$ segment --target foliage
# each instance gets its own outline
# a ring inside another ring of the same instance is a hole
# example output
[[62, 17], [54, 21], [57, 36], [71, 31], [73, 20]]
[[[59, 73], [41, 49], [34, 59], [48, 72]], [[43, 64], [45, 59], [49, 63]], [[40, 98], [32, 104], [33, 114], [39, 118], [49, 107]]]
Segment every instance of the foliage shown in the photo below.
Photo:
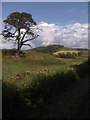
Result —
[[57, 57], [64, 58], [75, 58], [81, 56], [82, 56], [83, 53], [82, 52], [74, 53], [75, 52], [71, 53], [67, 52], [67, 54], [63, 54], [65, 53], [57, 55]]
[[[4, 20], [4, 23], [8, 24], [18, 29], [19, 28], [23, 28], [21, 29], [25, 28], [23, 29], [29, 29], [29, 27], [33, 26], [31, 25], [36, 25], [35, 21], [32, 19], [32, 15], [24, 12], [20, 13], [21, 12], [16, 12], [12, 13], [8, 16], [6, 20]], [[5, 28], [8, 27], [6, 24]]]
[[65, 46], [59, 45], [48, 45], [50, 46], [40, 47], [33, 49], [34, 50], [38, 52], [44, 53], [47, 54], [52, 54], [60, 49], [64, 47]]
[[[3, 55], [3, 97], [3, 119], [20, 119], [41, 118], [77, 118], [77, 114], [81, 105], [83, 104], [87, 97], [88, 85], [88, 80], [86, 76], [85, 75], [87, 74], [84, 74], [80, 76], [78, 72], [78, 70], [84, 71], [86, 72], [87, 66], [86, 68], [85, 66], [83, 70], [83, 61], [87, 59], [82, 57], [78, 56], [78, 59], [59, 58], [55, 57], [54, 56], [36, 52], [37, 51], [24, 51], [25, 55], [25, 57], [21, 59], [14, 58], [10, 58], [9, 55]], [[22, 77], [22, 74], [25, 75], [25, 73], [29, 73], [26, 76]], [[14, 81], [14, 77], [18, 77], [19, 78]], [[88, 66], [89, 66], [90, 60], [88, 62]], [[80, 68], [80, 70], [79, 68], [80, 64], [82, 64]], [[13, 81], [11, 83], [11, 77]], [[75, 66], [77, 66], [77, 70], [76, 68]], [[20, 77], [21, 74], [21, 79]]]
[[[9, 56], [13, 57], [17, 52], [17, 50], [15, 49], [7, 49], [9, 50], [4, 49], [3, 48], [2, 53], [4, 56]], [[22, 51], [20, 51], [21, 57], [25, 57], [25, 53]]]
[[81, 51], [77, 54], [80, 56], [82, 56], [83, 53]]
[[32, 15], [28, 13], [22, 12], [23, 13], [17, 12], [13, 12], [15, 13], [12, 13], [8, 16], [6, 20], [4, 20], [5, 25], [5, 29], [4, 30], [2, 33], [5, 38], [7, 38], [7, 40], [10, 40], [14, 42], [14, 44], [17, 44], [17, 57], [20, 57], [20, 52], [23, 45], [24, 47], [24, 45], [32, 47], [30, 44], [30, 41], [36, 39], [38, 36], [38, 34], [33, 30], [36, 25], [36, 23], [32, 17]]
[[90, 59], [88, 59], [88, 60], [78, 66], [76, 66], [76, 69], [79, 76], [82, 76], [89, 75], [90, 67]]
[[[86, 80], [78, 81], [78, 79], [76, 71], [74, 69], [72, 70], [68, 69], [65, 71], [58, 71], [55, 73], [47, 76], [43, 74], [39, 74], [34, 78], [29, 86], [21, 89], [15, 86], [15, 84], [7, 84], [3, 83], [3, 92], [6, 94], [3, 94], [3, 118], [7, 118], [11, 119], [18, 118], [25, 118], [23, 119], [30, 118], [41, 118], [39, 117], [46, 118], [54, 118], [52, 117], [59, 118], [75, 118], [77, 113], [80, 106], [85, 100], [87, 96], [87, 78]], [[11, 111], [13, 113], [10, 115]]]

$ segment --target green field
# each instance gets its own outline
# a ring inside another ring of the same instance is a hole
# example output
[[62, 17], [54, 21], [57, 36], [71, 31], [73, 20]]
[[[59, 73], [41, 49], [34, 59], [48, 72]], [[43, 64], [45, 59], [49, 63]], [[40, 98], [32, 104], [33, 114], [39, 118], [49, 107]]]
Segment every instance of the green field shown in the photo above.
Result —
[[0, 80], [2, 80], [2, 51], [0, 51]]
[[[47, 53], [48, 49], [44, 47], [43, 53], [41, 48], [32, 50], [23, 51], [25, 55], [24, 57], [20, 58], [16, 58], [12, 55], [3, 53], [3, 63], [2, 61], [3, 66], [2, 70], [3, 86], [3, 115], [7, 118], [16, 118], [20, 117], [25, 119], [34, 117], [39, 118], [72, 118], [76, 117], [81, 106], [87, 98], [88, 83], [87, 74], [87, 69], [88, 51], [86, 50], [79, 50], [82, 52], [82, 56], [77, 56], [74, 58], [66, 58], [54, 57], [53, 52], [63, 49], [55, 46], [55, 51], [54, 49], [54, 45], [52, 49], [51, 47], [51, 51]], [[82, 74], [85, 70], [86, 71], [84, 75]], [[9, 116], [10, 112], [12, 114]], [[7, 49], [7, 53], [9, 53]]]

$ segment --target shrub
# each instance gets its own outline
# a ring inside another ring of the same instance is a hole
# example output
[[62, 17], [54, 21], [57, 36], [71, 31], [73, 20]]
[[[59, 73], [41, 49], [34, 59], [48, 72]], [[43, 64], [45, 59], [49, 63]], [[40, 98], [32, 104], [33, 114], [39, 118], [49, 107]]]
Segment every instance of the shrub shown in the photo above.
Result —
[[78, 55], [76, 53], [72, 53], [72, 54], [68, 52], [66, 53], [68, 54], [66, 54], [62, 53], [64, 54], [59, 54], [58, 57], [63, 58], [74, 58]]
[[77, 72], [79, 76], [82, 76], [89, 75], [90, 67], [90, 59], [88, 59], [88, 60], [81, 64], [77, 66], [76, 67]]
[[77, 53], [79, 54], [77, 55], [82, 56], [83, 53], [81, 51]]
[[[15, 56], [15, 55], [17, 51], [16, 49], [10, 49], [8, 50], [4, 49], [3, 51], [2, 49], [2, 54], [8, 56]], [[21, 57], [25, 57], [25, 54], [22, 50], [21, 53]]]
[[77, 80], [77, 75], [75, 70], [67, 70], [66, 73], [63, 69], [63, 71], [58, 71], [55, 73], [51, 75], [47, 75], [47, 76], [43, 74], [38, 74], [40, 75], [36, 77], [32, 82], [30, 86], [30, 90], [29, 88], [30, 94], [30, 98], [32, 101], [32, 103], [36, 103], [36, 105], [38, 101], [41, 96], [46, 99], [48, 97], [46, 96], [51, 96], [53, 93], [54, 95], [57, 90], [61, 91], [65, 89], [65, 87], [68, 87], [75, 83]]

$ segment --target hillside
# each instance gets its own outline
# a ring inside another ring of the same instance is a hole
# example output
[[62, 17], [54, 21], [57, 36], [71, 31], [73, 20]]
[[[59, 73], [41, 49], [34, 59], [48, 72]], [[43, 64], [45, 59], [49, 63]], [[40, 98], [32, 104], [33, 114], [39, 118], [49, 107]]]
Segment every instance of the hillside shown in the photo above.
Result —
[[[30, 51], [42, 52], [41, 53], [49, 54], [53, 54], [53, 53], [65, 50], [66, 51], [83, 51], [81, 52], [85, 51], [84, 52], [88, 51], [88, 49], [77, 48], [73, 48], [65, 47], [62, 45], [57, 44], [59, 45], [52, 44], [54, 45], [52, 45], [44, 46], [35, 48]], [[86, 53], [85, 52], [85, 54], [86, 54]]]
[[[24, 57], [20, 58], [16, 58], [14, 55], [16, 51], [15, 49], [9, 50], [3, 50], [3, 59], [2, 64], [3, 64], [2, 68], [3, 90], [3, 97], [2, 95], [3, 103], [3, 114], [4, 118], [11, 119], [16, 118], [16, 119], [20, 118], [20, 119], [41, 118], [54, 118], [52, 117], [58, 118], [62, 118], [66, 117], [67, 118], [71, 118], [75, 117], [79, 110], [82, 103], [83, 104], [87, 97], [88, 80], [85, 75], [86, 75], [88, 70], [88, 65], [86, 61], [88, 57], [78, 56], [78, 58], [61, 58], [48, 54], [56, 50], [61, 50], [59, 45], [57, 49], [56, 45], [50, 48], [54, 48], [46, 54], [35, 50], [28, 50], [22, 51]], [[84, 49], [83, 53], [86, 55], [87, 52]], [[49, 45], [48, 47], [44, 47], [44, 49], [49, 49]], [[67, 49], [63, 47], [62, 47], [61, 49]]]
[[53, 45], [55, 44], [47, 46], [35, 48], [29, 51], [36, 52], [46, 54], [55, 56], [61, 58], [76, 58], [77, 59], [79, 57], [86, 57], [87, 59], [88, 55], [88, 49], [76, 48], [71, 48], [65, 47], [61, 45]]
[[48, 46], [40, 47], [33, 49], [35, 51], [47, 54], [52, 54], [57, 51], [61, 49], [62, 48], [64, 48], [64, 46], [60, 45], [50, 45]]
[[[53, 44], [53, 45], [39, 47], [32, 49], [22, 51], [24, 50], [21, 51], [23, 52], [21, 52], [24, 57], [25, 55], [25, 53], [29, 53], [31, 50], [31, 53], [35, 53], [35, 52], [39, 54], [42, 53], [50, 55], [57, 55], [59, 53], [65, 53], [66, 55], [66, 51], [67, 52], [71, 54], [73, 53], [77, 53], [82, 52], [80, 53], [86, 56], [88, 55], [88, 50], [87, 49], [75, 48], [71, 48], [65, 47], [61, 45], [57, 45]], [[15, 55], [16, 51], [15, 47], [14, 49], [10, 49], [6, 50], [8, 49], [4, 49], [2, 50], [3, 54], [4, 55], [9, 55], [7, 56], [12, 55], [12, 56]]]

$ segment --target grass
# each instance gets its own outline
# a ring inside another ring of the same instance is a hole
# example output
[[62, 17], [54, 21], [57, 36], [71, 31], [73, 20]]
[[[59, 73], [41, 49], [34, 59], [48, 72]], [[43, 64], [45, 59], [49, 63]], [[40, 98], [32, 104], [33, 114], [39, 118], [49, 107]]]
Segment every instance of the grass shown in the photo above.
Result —
[[[3, 83], [3, 92], [5, 93], [3, 97], [4, 104], [3, 105], [3, 114], [5, 118], [17, 118], [17, 116], [18, 116], [25, 119], [28, 118], [41, 118], [39, 117], [48, 118], [54, 118], [52, 117], [59, 118], [71, 118], [76, 116], [74, 115], [76, 115], [80, 105], [84, 102], [87, 97], [88, 84], [87, 83], [88, 81], [86, 77], [84, 80], [84, 78], [80, 81], [78, 81], [78, 77], [76, 72], [73, 68], [73, 70], [69, 69], [70, 70], [62, 71], [58, 71], [55, 73], [47, 76], [43, 74], [42, 74], [38, 76], [34, 77], [33, 81], [27, 87], [19, 88], [14, 84], [9, 84]], [[9, 114], [12, 110], [13, 108], [13, 112], [9, 117]], [[18, 105], [18, 109], [17, 107]], [[22, 113], [22, 117], [21, 115]], [[6, 98], [8, 99], [5, 99]]]
[[74, 50], [63, 50], [53, 53], [57, 55], [60, 54], [67, 54], [67, 52], [71, 53], [69, 54], [76, 53], [76, 54], [80, 51]]
[[[73, 66], [74, 64], [78, 64], [82, 63], [85, 59], [78, 58], [78, 62], [77, 59], [71, 59], [65, 58], [67, 59], [63, 58], [57, 58], [51, 55], [42, 54], [37, 52], [32, 52], [32, 51], [30, 52], [26, 51], [26, 57], [21, 59], [13, 58], [6, 56], [3, 55], [3, 81], [8, 80], [12, 77], [19, 73], [23, 73], [24, 72], [29, 71], [34, 74], [38, 72], [38, 71], [43, 72], [41, 71], [45, 71], [45, 73], [48, 72], [52, 72], [56, 70], [56, 69], [65, 68], [69, 66]], [[9, 73], [8, 71], [9, 69]]]
[[[68, 58], [58, 58], [54, 56], [46, 54], [35, 52], [37, 51], [25, 51], [25, 57], [18, 59], [8, 55], [3, 55], [3, 107], [3, 117], [8, 119], [9, 118], [16, 119], [20, 117], [20, 119], [35, 118], [75, 118], [76, 115], [79, 110], [80, 105], [83, 104], [87, 97], [88, 83], [87, 74], [87, 72], [85, 73], [83, 77], [82, 78], [82, 74], [85, 70], [87, 71], [88, 67], [84, 67], [87, 66], [87, 61], [86, 63], [87, 57], [84, 58], [83, 56], [76, 59]], [[78, 72], [79, 69], [82, 72]]]
[[34, 51], [35, 51], [47, 54], [52, 54], [56, 51], [63, 48], [65, 46], [59, 45], [50, 45], [48, 46], [35, 48]]
[[2, 51], [0, 51], [0, 80], [2, 80]]

